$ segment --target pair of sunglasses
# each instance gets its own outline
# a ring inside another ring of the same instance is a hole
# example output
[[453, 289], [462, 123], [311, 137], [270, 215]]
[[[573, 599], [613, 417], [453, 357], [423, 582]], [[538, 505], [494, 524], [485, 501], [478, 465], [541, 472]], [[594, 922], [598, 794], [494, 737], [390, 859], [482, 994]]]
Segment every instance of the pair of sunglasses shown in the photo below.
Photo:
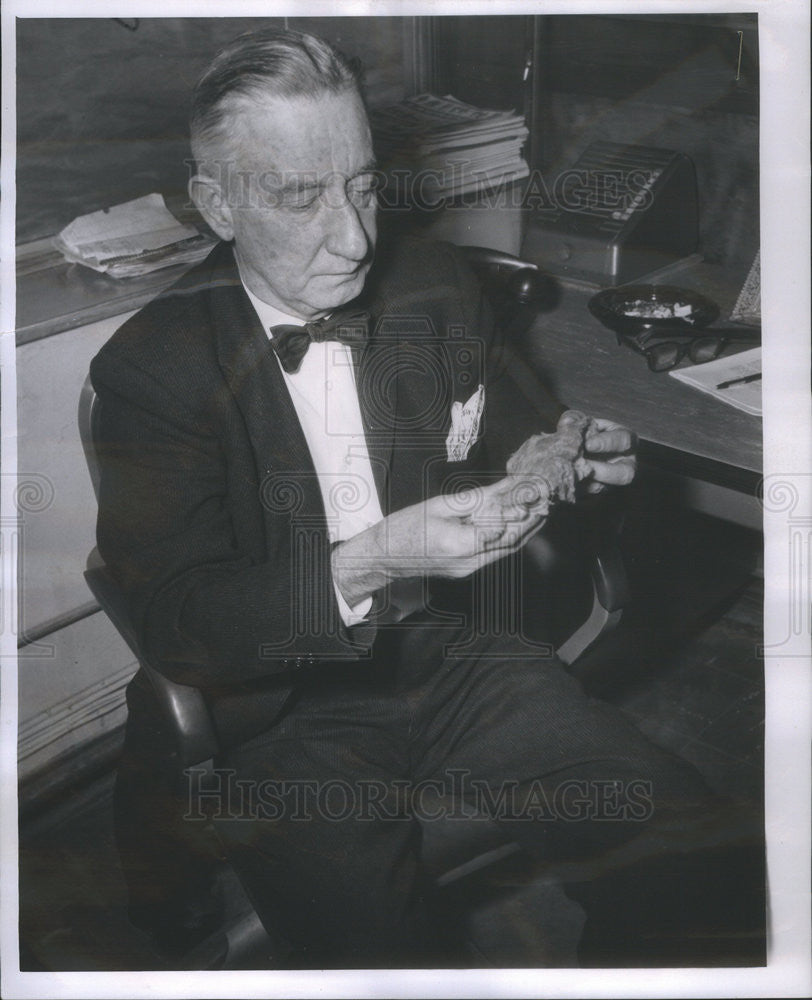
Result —
[[646, 358], [650, 371], [661, 372], [672, 370], [687, 356], [693, 364], [701, 364], [716, 359], [728, 344], [730, 338], [711, 336], [696, 337], [684, 342], [668, 341], [645, 345], [633, 337], [621, 336], [618, 340]]

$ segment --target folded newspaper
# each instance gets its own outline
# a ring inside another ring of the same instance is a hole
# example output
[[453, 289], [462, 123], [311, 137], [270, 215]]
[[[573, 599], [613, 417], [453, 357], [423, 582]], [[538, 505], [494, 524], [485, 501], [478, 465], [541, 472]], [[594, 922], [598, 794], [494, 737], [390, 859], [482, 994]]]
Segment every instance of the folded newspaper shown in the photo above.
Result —
[[181, 223], [168, 211], [162, 195], [153, 193], [140, 198], [76, 218], [53, 239], [53, 244], [68, 261], [78, 263], [117, 278], [141, 275], [169, 266], [195, 262], [203, 258], [214, 245], [215, 240], [201, 233], [193, 226]]

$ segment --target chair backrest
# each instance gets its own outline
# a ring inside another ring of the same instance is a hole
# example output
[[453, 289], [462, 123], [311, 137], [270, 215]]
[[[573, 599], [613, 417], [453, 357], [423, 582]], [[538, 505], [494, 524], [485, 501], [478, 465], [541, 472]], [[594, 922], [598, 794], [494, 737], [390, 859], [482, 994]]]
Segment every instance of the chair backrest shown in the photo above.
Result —
[[95, 444], [98, 438], [98, 429], [101, 405], [88, 374], [85, 380], [80, 395], [78, 409], [78, 427], [88, 470], [97, 502], [98, 501], [101, 476], [101, 472]]

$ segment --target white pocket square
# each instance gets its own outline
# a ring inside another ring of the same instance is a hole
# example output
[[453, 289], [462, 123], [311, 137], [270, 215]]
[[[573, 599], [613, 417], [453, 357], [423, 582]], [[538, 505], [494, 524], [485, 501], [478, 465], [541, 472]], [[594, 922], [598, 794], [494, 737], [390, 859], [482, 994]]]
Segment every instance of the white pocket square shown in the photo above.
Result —
[[451, 409], [451, 427], [446, 440], [448, 461], [464, 461], [467, 457], [469, 452], [479, 433], [481, 417], [484, 407], [484, 386], [480, 384], [471, 397], [464, 403], [457, 401], [453, 402]]

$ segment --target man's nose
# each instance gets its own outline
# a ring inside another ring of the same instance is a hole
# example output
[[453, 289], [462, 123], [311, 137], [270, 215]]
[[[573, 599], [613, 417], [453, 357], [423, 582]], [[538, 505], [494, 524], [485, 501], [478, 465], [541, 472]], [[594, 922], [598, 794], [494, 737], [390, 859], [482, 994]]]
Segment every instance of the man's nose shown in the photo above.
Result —
[[369, 250], [369, 237], [361, 215], [350, 199], [345, 195], [333, 203], [328, 214], [328, 233], [324, 244], [330, 253], [356, 261], [364, 260]]

